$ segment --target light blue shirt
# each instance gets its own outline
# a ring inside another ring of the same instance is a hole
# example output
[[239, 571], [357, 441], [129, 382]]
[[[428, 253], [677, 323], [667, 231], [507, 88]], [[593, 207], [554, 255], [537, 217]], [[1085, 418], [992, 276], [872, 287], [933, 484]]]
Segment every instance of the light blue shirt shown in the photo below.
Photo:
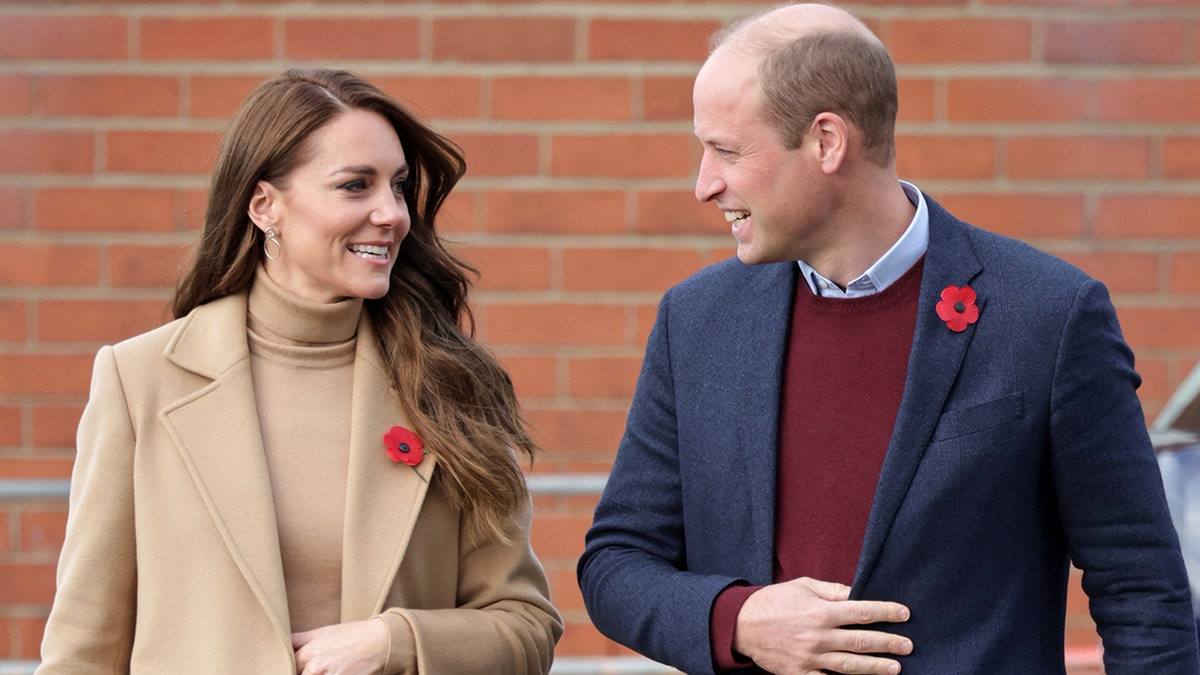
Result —
[[803, 277], [814, 294], [824, 297], [843, 298], [853, 298], [871, 295], [884, 290], [907, 272], [926, 252], [929, 239], [929, 217], [926, 203], [919, 189], [914, 185], [902, 180], [901, 184], [908, 198], [916, 208], [916, 212], [906, 230], [890, 249], [860, 276], [850, 282], [844, 291], [832, 281], [818, 273], [812, 266], [802, 260], [797, 261]]

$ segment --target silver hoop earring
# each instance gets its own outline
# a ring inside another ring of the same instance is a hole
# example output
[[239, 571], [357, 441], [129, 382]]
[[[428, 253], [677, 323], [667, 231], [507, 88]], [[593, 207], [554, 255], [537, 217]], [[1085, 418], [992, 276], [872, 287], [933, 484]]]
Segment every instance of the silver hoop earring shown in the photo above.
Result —
[[[282, 247], [274, 227], [268, 227], [264, 232], [266, 239], [263, 245], [264, 253], [268, 259], [275, 260], [282, 254]], [[277, 251], [276, 255], [270, 254], [270, 247], [271, 243], [275, 246]]]

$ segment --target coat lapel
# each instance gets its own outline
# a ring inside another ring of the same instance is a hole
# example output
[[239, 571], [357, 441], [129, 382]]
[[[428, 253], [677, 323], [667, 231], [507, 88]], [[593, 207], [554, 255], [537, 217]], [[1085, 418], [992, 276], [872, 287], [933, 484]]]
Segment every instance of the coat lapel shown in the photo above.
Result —
[[208, 385], [160, 410], [160, 417], [188, 469], [205, 504], [239, 570], [282, 637], [290, 642], [290, 628], [272, 493], [259, 426], [252, 384], [246, 333], [246, 293], [219, 298], [199, 308], [185, 321], [167, 347], [166, 357], [178, 366], [212, 380]]
[[[944, 288], [951, 285], [961, 287], [972, 282], [983, 268], [968, 238], [966, 227], [926, 196], [930, 221], [930, 238], [923, 269], [915, 333], [907, 369], [906, 381], [893, 433], [881, 471], [856, 572], [852, 598], [858, 596], [874, 568], [957, 377], [975, 329], [971, 324], [962, 333], [955, 333], [937, 316], [935, 307]], [[986, 296], [981, 292], [976, 301], [980, 309], [980, 320], [984, 320]]]
[[[721, 443], [722, 447], [739, 448], [736, 454], [742, 461], [747, 482], [744, 495], [750, 506], [750, 527], [754, 541], [768, 543], [746, 551], [752, 583], [769, 583], [773, 575], [777, 454], [779, 419], [778, 405], [758, 407], [760, 402], [780, 400], [782, 374], [794, 297], [799, 271], [794, 262], [747, 267], [748, 276], [728, 305], [725, 314], [713, 317], [709, 333], [725, 337], [724, 347], [715, 351], [711, 376], [727, 383], [734, 396], [742, 397], [741, 406], [755, 406], [755, 413], [741, 415], [741, 425], [725, 430], [732, 435]], [[714, 409], [729, 406], [728, 400], [713, 403]]]
[[[401, 411], [377, 345], [375, 333], [364, 311], [358, 332], [352, 399], [352, 419], [343, 542], [342, 593], [341, 617], [343, 621], [366, 619], [382, 610], [400, 564], [434, 473], [436, 459], [429, 454], [415, 467], [394, 463], [386, 457], [383, 436], [394, 425], [413, 428]], [[445, 534], [457, 538], [458, 532]]]

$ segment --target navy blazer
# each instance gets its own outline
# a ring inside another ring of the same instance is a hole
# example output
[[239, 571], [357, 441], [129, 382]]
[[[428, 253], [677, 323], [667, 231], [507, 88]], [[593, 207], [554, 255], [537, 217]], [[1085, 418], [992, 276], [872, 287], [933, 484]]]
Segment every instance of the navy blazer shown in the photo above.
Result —
[[[878, 628], [911, 637], [915, 650], [900, 660], [904, 673], [986, 675], [1064, 673], [1064, 619], [1070, 562], [1079, 567], [1102, 642], [1107, 675], [1200, 673], [1188, 583], [1138, 398], [1139, 377], [1104, 286], [1066, 263], [1013, 240], [963, 224], [928, 198], [930, 234], [903, 397], [876, 491], [851, 592], [852, 598], [897, 601], [911, 608], [911, 620]], [[784, 354], [799, 268], [794, 262], [748, 266], [733, 258], [703, 270], [665, 293], [648, 346], [626, 430], [577, 568], [585, 603], [596, 628], [619, 643], [690, 673], [713, 672], [708, 619], [715, 596], [732, 583], [772, 583], [778, 421]], [[934, 311], [943, 287], [970, 285], [978, 295], [979, 319], [962, 333], [952, 332]]]

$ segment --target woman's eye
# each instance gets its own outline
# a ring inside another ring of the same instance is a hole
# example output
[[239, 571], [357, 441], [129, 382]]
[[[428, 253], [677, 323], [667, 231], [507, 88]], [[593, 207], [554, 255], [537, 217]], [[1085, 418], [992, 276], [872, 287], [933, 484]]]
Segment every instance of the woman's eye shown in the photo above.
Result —
[[363, 191], [366, 187], [365, 181], [361, 180], [356, 180], [343, 184], [340, 188], [353, 192]]
[[413, 187], [414, 183], [412, 176], [407, 176], [395, 182], [393, 186], [394, 191], [398, 194], [402, 194], [407, 195]]

